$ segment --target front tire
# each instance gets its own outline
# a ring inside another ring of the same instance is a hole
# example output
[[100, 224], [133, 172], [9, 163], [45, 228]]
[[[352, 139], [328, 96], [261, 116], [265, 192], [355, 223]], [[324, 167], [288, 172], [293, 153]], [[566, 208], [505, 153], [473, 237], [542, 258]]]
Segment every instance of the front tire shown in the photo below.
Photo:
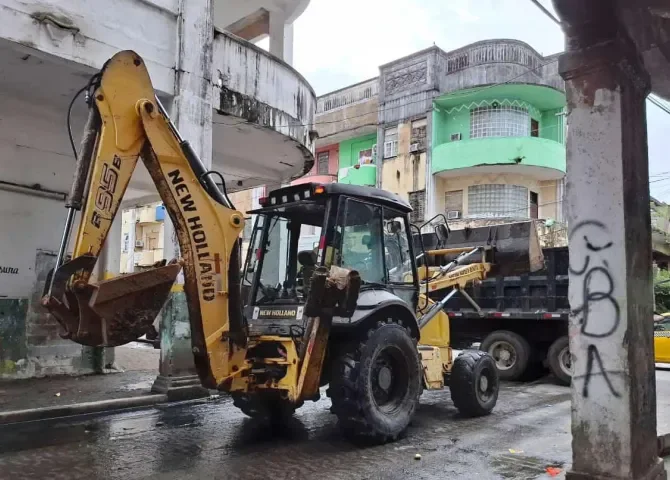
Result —
[[340, 427], [345, 435], [377, 443], [383, 443], [396, 440], [405, 432], [416, 410], [422, 389], [422, 369], [416, 342], [405, 328], [399, 324], [379, 322], [376, 328], [369, 331], [367, 341], [359, 344], [340, 355], [335, 364], [328, 394], [332, 400], [332, 412], [337, 415]]
[[489, 414], [496, 405], [499, 391], [499, 376], [496, 364], [492, 357], [485, 352], [476, 350], [469, 350], [462, 353], [455, 359], [450, 376], [450, 390], [453, 403], [462, 415], [469, 417], [476, 417]]

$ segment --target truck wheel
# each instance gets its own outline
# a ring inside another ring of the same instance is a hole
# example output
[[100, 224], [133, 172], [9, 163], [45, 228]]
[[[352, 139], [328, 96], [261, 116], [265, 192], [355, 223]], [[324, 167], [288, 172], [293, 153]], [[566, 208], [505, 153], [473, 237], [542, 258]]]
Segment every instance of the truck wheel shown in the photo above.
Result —
[[569, 340], [567, 336], [562, 336], [553, 342], [548, 351], [547, 356], [547, 360], [551, 371], [557, 379], [562, 385], [570, 385], [572, 374], [572, 358], [569, 349]]
[[493, 332], [486, 337], [482, 342], [479, 349], [485, 351], [494, 359], [501, 380], [519, 380], [525, 372], [528, 366], [530, 355], [530, 347], [527, 341], [519, 335], [513, 332], [500, 330]]
[[290, 402], [271, 392], [250, 394], [233, 392], [231, 396], [233, 400], [233, 404], [249, 417], [273, 423], [285, 423], [303, 403], [301, 400], [297, 405]]
[[345, 435], [377, 443], [383, 443], [395, 440], [405, 432], [416, 409], [422, 389], [422, 368], [416, 343], [408, 331], [399, 324], [378, 322], [378, 326], [368, 332], [367, 340], [341, 354], [335, 361], [328, 393], [332, 401], [331, 411], [337, 415], [340, 427]]
[[449, 382], [452, 401], [461, 414], [470, 417], [475, 417], [489, 414], [496, 405], [499, 391], [499, 375], [493, 358], [485, 352], [474, 350], [469, 350], [460, 354], [455, 360], [452, 368]]

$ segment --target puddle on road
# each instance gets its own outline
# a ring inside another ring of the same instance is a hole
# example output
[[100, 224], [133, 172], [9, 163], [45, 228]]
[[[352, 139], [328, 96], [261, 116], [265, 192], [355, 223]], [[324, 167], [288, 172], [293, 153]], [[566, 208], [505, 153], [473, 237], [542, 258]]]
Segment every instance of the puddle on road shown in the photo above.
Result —
[[563, 470], [563, 464], [548, 462], [545, 460], [533, 457], [520, 455], [502, 455], [492, 458], [491, 463], [495, 473], [506, 479], [523, 480], [529, 480], [559, 478], [564, 478], [564, 473], [558, 476], [552, 477], [547, 473], [547, 467], [554, 467]]

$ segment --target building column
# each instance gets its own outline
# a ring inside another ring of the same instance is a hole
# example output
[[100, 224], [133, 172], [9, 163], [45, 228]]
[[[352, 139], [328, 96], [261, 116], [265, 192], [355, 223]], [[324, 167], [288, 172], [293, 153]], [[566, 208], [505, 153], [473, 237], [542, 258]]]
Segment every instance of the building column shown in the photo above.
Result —
[[[208, 170], [212, 164], [212, 90], [211, 73], [213, 38], [212, 9], [211, 0], [180, 0], [178, 50], [176, 64], [175, 94], [170, 114], [172, 119], [183, 138], [189, 142]], [[190, 327], [186, 298], [183, 288], [183, 273], [180, 273], [169, 299], [160, 315], [160, 344], [161, 352], [158, 376], [152, 388], [155, 393], [167, 393], [170, 399], [184, 399], [207, 395], [208, 391], [202, 387], [195, 368], [192, 351]], [[164, 224], [164, 256], [168, 261], [179, 256], [179, 247], [171, 220], [166, 218]]]
[[425, 205], [424, 209], [425, 215], [425, 221], [433, 217], [437, 214], [437, 194], [435, 186], [434, 176], [432, 172], [432, 157], [433, 135], [433, 112], [429, 111], [426, 117], [426, 143], [427, 141], [425, 157]]
[[570, 131], [567, 141], [567, 194], [570, 268], [569, 279], [570, 324], [569, 328], [570, 348], [573, 358], [572, 407], [573, 464], [568, 479], [666, 479], [663, 463], [658, 457], [656, 435], [656, 400], [652, 317], [653, 313], [652, 267], [645, 101], [649, 88], [649, 78], [636, 51], [626, 38], [601, 38], [587, 45], [568, 37], [568, 52], [560, 57], [559, 69], [566, 85]]
[[293, 58], [293, 24], [285, 24], [286, 20], [285, 15], [281, 12], [277, 12], [271, 11], [269, 17], [269, 37], [270, 41], [269, 48], [269, 52], [273, 55], [281, 59], [292, 66]]

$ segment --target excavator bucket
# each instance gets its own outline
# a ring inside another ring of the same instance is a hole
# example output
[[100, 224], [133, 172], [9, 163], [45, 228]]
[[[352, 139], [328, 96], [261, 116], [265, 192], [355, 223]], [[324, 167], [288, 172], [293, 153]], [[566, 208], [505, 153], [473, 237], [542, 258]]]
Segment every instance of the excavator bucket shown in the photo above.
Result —
[[[450, 231], [446, 240], [433, 233], [422, 235], [423, 245], [428, 252], [428, 266], [444, 265], [455, 258], [459, 252], [449, 253], [447, 249], [455, 249], [468, 247], [491, 246], [490, 257], [486, 260], [492, 264], [491, 274], [504, 276], [525, 274], [541, 270], [544, 266], [544, 258], [537, 231], [537, 227], [535, 221], [523, 221], [496, 225], [476, 227]], [[480, 256], [474, 255], [464, 264], [482, 261]], [[415, 236], [415, 248], [420, 252], [421, 244]]]
[[102, 347], [116, 347], [136, 340], [150, 331], [154, 321], [167, 300], [175, 280], [182, 266], [176, 263], [118, 277], [93, 284], [83, 282], [67, 285], [73, 273], [85, 269], [96, 260], [92, 257], [83, 256], [63, 264], [55, 273], [51, 294], [43, 297], [43, 304], [65, 329], [64, 337], [83, 345]]

